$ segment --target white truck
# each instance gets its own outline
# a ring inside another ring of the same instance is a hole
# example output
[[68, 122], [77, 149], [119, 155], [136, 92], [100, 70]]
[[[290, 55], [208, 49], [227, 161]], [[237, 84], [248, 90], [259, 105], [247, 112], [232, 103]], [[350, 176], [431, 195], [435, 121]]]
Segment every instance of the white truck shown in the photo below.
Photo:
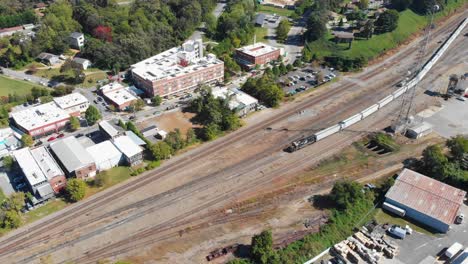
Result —
[[446, 250], [445, 255], [447, 257], [450, 259], [454, 257], [459, 251], [463, 249], [463, 245], [457, 242], [456, 242], [453, 244]]

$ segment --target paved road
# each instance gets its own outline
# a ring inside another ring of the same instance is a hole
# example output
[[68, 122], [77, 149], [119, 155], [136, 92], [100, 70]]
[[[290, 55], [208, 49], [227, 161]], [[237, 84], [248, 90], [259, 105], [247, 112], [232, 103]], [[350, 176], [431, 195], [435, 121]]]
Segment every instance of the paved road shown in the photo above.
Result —
[[[298, 175], [321, 159], [334, 154], [369, 130], [373, 131], [385, 125], [382, 121], [388, 120], [399, 103], [394, 103], [380, 112], [353, 127], [353, 131], [340, 133], [295, 153], [287, 154], [280, 150], [286, 144], [303, 134], [304, 129], [313, 130], [333, 124], [388, 94], [396, 88], [391, 86], [401, 76], [381, 71], [382, 65], [386, 63], [392, 68], [403, 68], [414, 63], [414, 54], [418, 43], [412, 43], [385, 61], [371, 66], [364, 71], [351, 76], [368, 84], [362, 86], [343, 80], [282, 106], [279, 110], [269, 110], [253, 116], [248, 120], [249, 125], [231, 134], [175, 157], [156, 170], [135, 178], [129, 182], [111, 188], [55, 214], [8, 234], [0, 239], [0, 261], [7, 263], [37, 263], [40, 256], [52, 255], [53, 259], [61, 263], [71, 259], [78, 263], [94, 263], [99, 259], [127, 255], [145, 255], [150, 259], [168, 257], [160, 263], [202, 263], [203, 252], [207, 252], [215, 245], [201, 241], [218, 236], [205, 232], [210, 226], [219, 227], [216, 234], [229, 233], [229, 218], [220, 216], [226, 207], [269, 188], [282, 181]], [[448, 51], [453, 56], [444, 56], [437, 66], [461, 62], [464, 58], [459, 56], [465, 45], [459, 38]], [[290, 131], [274, 132], [264, 131], [266, 126], [277, 128], [288, 127]], [[436, 66], [428, 78], [436, 77], [443, 68]], [[195, 240], [201, 250], [191, 250]], [[188, 251], [186, 255], [174, 253]], [[182, 257], [177, 261], [173, 260], [178, 256]], [[453, 27], [458, 23], [449, 23]], [[220, 241], [216, 246], [227, 241]]]
[[31, 82], [47, 86], [50, 80], [49, 79], [36, 76], [27, 74], [21, 71], [17, 71], [5, 68], [0, 67], [4, 75], [14, 78]]
[[[226, 2], [224, 1], [220, 2], [218, 2], [215, 8], [212, 13], [217, 18], [219, 18], [224, 11], [225, 5], [226, 7]], [[200, 30], [196, 30], [190, 37], [189, 39], [194, 40], [202, 38], [202, 37], [204, 34], [205, 33]]]

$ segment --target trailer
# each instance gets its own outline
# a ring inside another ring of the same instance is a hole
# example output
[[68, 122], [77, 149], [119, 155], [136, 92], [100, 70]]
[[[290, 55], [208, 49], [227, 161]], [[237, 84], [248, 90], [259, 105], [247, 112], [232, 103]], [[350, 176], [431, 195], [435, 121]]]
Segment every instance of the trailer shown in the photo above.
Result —
[[384, 98], [379, 101], [378, 102], [377, 104], [379, 105], [379, 109], [380, 109], [384, 106], [391, 102], [392, 100], [393, 102], [393, 95], [390, 95]]
[[344, 120], [339, 123], [341, 128], [342, 129], [343, 129], [352, 125], [362, 120], [362, 114], [360, 113], [357, 114], [348, 118]]
[[404, 217], [406, 213], [407, 212], [403, 209], [386, 202], [385, 201], [382, 205], [382, 208], [388, 211], [401, 217]]
[[318, 141], [322, 139], [340, 131], [341, 130], [341, 126], [338, 124], [335, 125], [320, 131], [315, 134], [315, 138], [317, 142]]
[[397, 226], [393, 226], [388, 229], [388, 232], [396, 237], [403, 239], [406, 237], [406, 230]]
[[379, 105], [377, 104], [375, 104], [371, 106], [361, 112], [362, 116], [363, 119], [372, 114], [378, 111], [379, 107]]
[[447, 257], [450, 259], [456, 255], [457, 255], [458, 252], [463, 249], [463, 248], [462, 244], [456, 242], [453, 244], [446, 250], [445, 255]]
[[395, 100], [404, 93], [405, 93], [407, 89], [405, 88], [407, 87], [403, 87], [399, 89], [392, 93], [392, 94], [394, 98], [394, 100]]

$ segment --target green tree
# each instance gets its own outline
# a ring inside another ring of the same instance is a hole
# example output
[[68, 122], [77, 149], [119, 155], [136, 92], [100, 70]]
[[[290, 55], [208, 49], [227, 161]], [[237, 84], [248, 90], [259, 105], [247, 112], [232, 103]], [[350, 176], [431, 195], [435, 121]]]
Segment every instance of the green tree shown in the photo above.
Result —
[[152, 100], [154, 106], [160, 106], [162, 102], [162, 98], [158, 95], [157, 95], [153, 97]]
[[281, 64], [279, 66], [279, 70], [281, 75], [285, 75], [288, 71], [288, 70], [283, 62], [281, 62]]
[[417, 13], [424, 14], [428, 13], [431, 9], [434, 11], [434, 5], [438, 5], [442, 9], [447, 1], [441, 0], [412, 0], [411, 6], [413, 10], [415, 10]]
[[324, 15], [318, 12], [313, 12], [310, 16], [307, 23], [307, 30], [305, 35], [308, 40], [313, 41], [320, 39], [324, 37], [327, 31], [326, 24], [326, 19]]
[[209, 124], [202, 129], [202, 135], [204, 140], [209, 141], [214, 139], [219, 135], [220, 131], [218, 124], [212, 123], [210, 124]]
[[107, 171], [103, 171], [101, 172], [95, 176], [94, 180], [94, 184], [99, 187], [108, 186], [111, 182], [112, 181], [111, 176]]
[[227, 264], [253, 264], [250, 260], [246, 259], [232, 259], [234, 260], [230, 260]]
[[382, 13], [378, 18], [375, 23], [375, 28], [376, 32], [381, 33], [390, 32], [396, 29], [398, 25], [399, 14], [396, 10], [392, 9], [389, 9]]
[[277, 39], [281, 42], [285, 42], [287, 38], [289, 32], [291, 28], [291, 25], [289, 21], [287, 20], [281, 20], [281, 21], [276, 29], [276, 33]]
[[189, 128], [188, 130], [187, 128], [186, 137], [186, 145], [188, 145], [192, 144], [197, 141], [197, 138], [195, 132], [193, 128]]
[[231, 114], [227, 114], [223, 115], [222, 126], [222, 130], [225, 131], [232, 131], [237, 129], [241, 127], [241, 121], [238, 115], [234, 113], [229, 113]]
[[122, 119], [119, 119], [118, 124], [119, 126], [125, 130], [127, 130], [127, 124], [124, 123]]
[[21, 217], [19, 213], [19, 212], [11, 210], [10, 211], [6, 211], [3, 221], [3, 227], [8, 229], [12, 229], [17, 228], [21, 225]]
[[155, 160], [164, 160], [170, 158], [172, 151], [173, 151], [170, 145], [163, 141], [158, 141], [157, 143], [152, 145], [150, 149]]
[[429, 176], [442, 180], [441, 177], [443, 176], [442, 173], [444, 166], [448, 161], [447, 157], [444, 154], [441, 147], [438, 145], [428, 146], [423, 152], [422, 155], [422, 161], [424, 170], [428, 175]]
[[182, 136], [180, 131], [177, 127], [174, 131], [169, 132], [164, 140], [171, 148], [172, 150], [172, 154], [176, 153], [179, 150], [185, 147], [185, 142], [182, 138]]
[[406, 9], [411, 5], [412, 1], [413, 0], [391, 0], [391, 4], [393, 8], [399, 11], [402, 11]]
[[95, 106], [91, 105], [90, 105], [86, 111], [85, 114], [85, 118], [89, 125], [94, 125], [100, 118], [101, 120], [101, 114], [97, 108]]
[[3, 159], [3, 165], [7, 171], [9, 171], [13, 168], [14, 164], [14, 161], [12, 157], [10, 156], [4, 156]]
[[7, 210], [12, 210], [18, 212], [25, 206], [25, 194], [22, 192], [18, 192], [11, 194], [3, 203], [3, 205], [1, 206]]
[[82, 200], [84, 197], [86, 193], [86, 185], [84, 181], [79, 179], [73, 178], [67, 182], [66, 191], [68, 199], [72, 202], [76, 202]]
[[465, 137], [461, 135], [457, 135], [457, 136], [451, 138], [451, 139], [447, 140], [446, 144], [449, 148], [451, 154], [456, 161], [460, 162], [463, 160], [464, 156], [468, 155], [468, 138]]
[[270, 230], [266, 230], [252, 237], [251, 247], [251, 251], [252, 259], [257, 263], [263, 264], [267, 264], [269, 260], [274, 253], [272, 248], [273, 244], [272, 234]]
[[80, 127], [80, 122], [78, 118], [73, 116], [71, 117], [70, 118], [70, 127], [72, 131], [75, 131], [79, 129]]
[[360, 0], [358, 3], [358, 7], [362, 10], [366, 10], [368, 8], [369, 4], [369, 0]]
[[258, 99], [262, 102], [271, 107], [277, 107], [281, 101], [283, 99], [284, 95], [283, 91], [269, 75], [265, 75], [260, 78], [249, 78], [246, 82], [242, 87], [242, 90], [247, 93]]
[[34, 142], [32, 137], [31, 136], [27, 134], [23, 134], [21, 138], [22, 145], [26, 147], [30, 147], [32, 146]]
[[332, 201], [336, 204], [339, 209], [344, 210], [348, 208], [353, 206], [353, 204], [363, 199], [364, 195], [362, 191], [362, 187], [359, 183], [355, 182], [347, 181], [343, 181], [335, 183], [329, 196]]
[[138, 111], [142, 110], [145, 105], [144, 101], [141, 99], [137, 99], [136, 101], [132, 103], [130, 107], [131, 111]]

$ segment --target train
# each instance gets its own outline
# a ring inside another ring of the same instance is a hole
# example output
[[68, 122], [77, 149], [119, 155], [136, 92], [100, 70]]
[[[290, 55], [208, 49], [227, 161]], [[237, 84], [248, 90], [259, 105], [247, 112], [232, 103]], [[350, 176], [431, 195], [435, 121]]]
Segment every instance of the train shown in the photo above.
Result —
[[283, 150], [290, 153], [303, 148], [340, 131], [360, 121], [376, 112], [391, 102], [395, 100], [404, 94], [409, 90], [415, 87], [417, 83], [421, 80], [448, 48], [448, 47], [460, 33], [468, 23], [468, 18], [464, 19], [464, 20], [444, 43], [424, 65], [422, 69], [409, 81], [404, 85], [386, 97], [382, 99], [375, 104], [352, 116], [332, 126], [319, 131], [314, 134], [293, 141]]

